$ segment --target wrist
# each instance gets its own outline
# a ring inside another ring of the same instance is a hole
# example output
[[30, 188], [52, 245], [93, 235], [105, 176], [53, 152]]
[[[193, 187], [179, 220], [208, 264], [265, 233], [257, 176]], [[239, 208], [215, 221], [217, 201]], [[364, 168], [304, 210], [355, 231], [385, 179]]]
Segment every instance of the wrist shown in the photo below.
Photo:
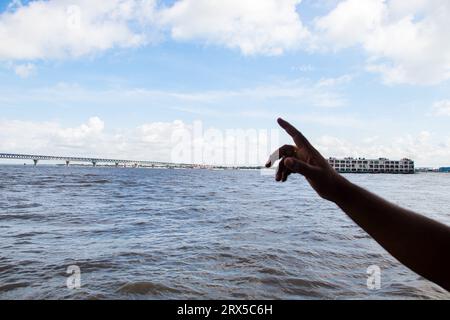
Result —
[[336, 191], [332, 200], [333, 202], [339, 206], [341, 206], [349, 202], [352, 199], [349, 199], [351, 194], [351, 190], [352, 190], [354, 186], [355, 185], [341, 175], [339, 173], [336, 178], [335, 185], [335, 189]]

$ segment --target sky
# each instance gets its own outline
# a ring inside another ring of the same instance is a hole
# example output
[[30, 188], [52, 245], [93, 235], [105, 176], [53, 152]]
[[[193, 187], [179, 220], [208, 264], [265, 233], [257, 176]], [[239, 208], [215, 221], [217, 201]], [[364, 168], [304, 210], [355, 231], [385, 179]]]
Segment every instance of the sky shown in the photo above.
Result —
[[[174, 131], [192, 130], [201, 121], [203, 130], [215, 130], [224, 134], [230, 130], [271, 130], [277, 128], [276, 119], [281, 116], [295, 124], [326, 157], [411, 158], [420, 166], [450, 166], [450, 19], [450, 2], [446, 0], [179, 0], [77, 0], [17, 1], [0, 0], [0, 152], [100, 157], [165, 161], [173, 161]], [[290, 143], [289, 138], [280, 133], [280, 143]], [[211, 162], [206, 155], [202, 162]]]

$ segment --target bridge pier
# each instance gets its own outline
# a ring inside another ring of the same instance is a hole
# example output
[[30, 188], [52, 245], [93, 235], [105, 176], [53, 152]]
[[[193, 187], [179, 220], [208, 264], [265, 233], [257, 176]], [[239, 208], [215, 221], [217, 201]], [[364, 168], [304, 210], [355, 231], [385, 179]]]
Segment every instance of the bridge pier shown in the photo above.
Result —
[[4, 153], [0, 153], [0, 159], [25, 160], [31, 162], [32, 160], [36, 167], [40, 161], [56, 161], [63, 165], [70, 166], [70, 164], [74, 162], [78, 163], [80, 162], [86, 164], [91, 163], [95, 168], [99, 163], [108, 166], [112, 166], [128, 168], [154, 167], [164, 167], [171, 166], [174, 164], [166, 163], [149, 161], [129, 160], [130, 159], [121, 160], [116, 158], [110, 159], [98, 158], [80, 157], [58, 156], [53, 156], [33, 154], [20, 154]]

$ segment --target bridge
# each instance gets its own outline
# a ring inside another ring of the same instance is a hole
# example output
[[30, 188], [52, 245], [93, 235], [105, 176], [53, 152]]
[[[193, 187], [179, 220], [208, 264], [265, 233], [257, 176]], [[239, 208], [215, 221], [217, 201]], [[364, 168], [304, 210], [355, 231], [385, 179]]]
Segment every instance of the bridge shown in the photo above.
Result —
[[32, 160], [36, 167], [39, 161], [63, 161], [67, 167], [71, 162], [75, 162], [88, 163], [92, 164], [94, 167], [98, 164], [112, 164], [117, 167], [121, 165], [124, 166], [130, 165], [134, 167], [191, 167], [192, 165], [183, 164], [179, 164], [159, 162], [150, 161], [114, 159], [98, 158], [75, 157], [53, 156], [42, 155], [22, 154], [0, 153], [0, 159], [28, 160]]

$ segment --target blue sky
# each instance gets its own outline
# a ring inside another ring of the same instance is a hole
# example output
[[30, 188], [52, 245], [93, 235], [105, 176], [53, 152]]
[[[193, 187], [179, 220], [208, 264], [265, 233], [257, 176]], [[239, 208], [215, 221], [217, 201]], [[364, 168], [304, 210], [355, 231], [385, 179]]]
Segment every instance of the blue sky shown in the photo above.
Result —
[[[282, 116], [296, 124], [326, 156], [411, 157], [421, 166], [450, 165], [450, 135], [448, 127], [450, 116], [450, 52], [447, 20], [439, 18], [442, 12], [450, 13], [450, 5], [445, 1], [412, 1], [409, 5], [396, 1], [369, 0], [319, 1], [275, 0], [253, 1], [217, 1], [214, 5], [204, 0], [155, 1], [113, 0], [109, 2], [51, 0], [47, 1], [0, 1], [0, 122], [3, 128], [0, 134], [0, 152], [21, 152], [106, 155], [128, 158], [135, 156], [168, 161], [168, 148], [165, 144], [172, 127], [181, 123], [187, 127], [196, 120], [201, 120], [205, 128], [230, 129], [270, 129], [276, 127], [276, 116]], [[73, 14], [81, 14], [81, 20], [72, 21]], [[64, 28], [75, 22], [76, 31]], [[147, 141], [149, 150], [135, 152], [146, 146]], [[116, 142], [122, 148], [110, 148]]]

